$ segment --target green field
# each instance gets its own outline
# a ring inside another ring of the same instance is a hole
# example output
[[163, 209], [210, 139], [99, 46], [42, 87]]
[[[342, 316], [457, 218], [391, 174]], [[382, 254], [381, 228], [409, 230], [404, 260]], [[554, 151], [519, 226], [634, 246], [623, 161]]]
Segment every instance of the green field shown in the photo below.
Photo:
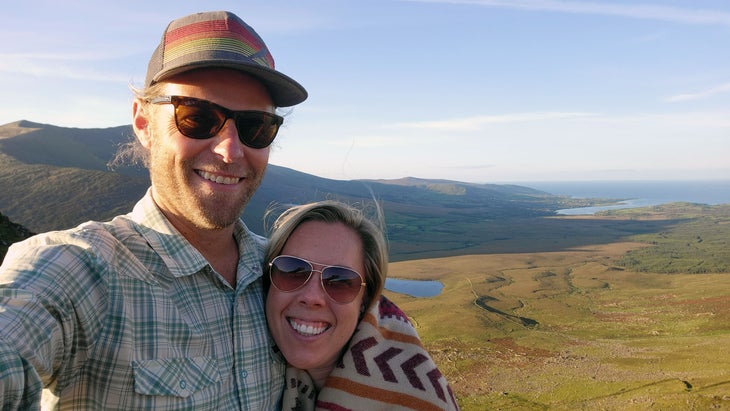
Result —
[[[674, 205], [595, 216], [593, 221], [674, 221], [657, 232], [644, 232], [620, 242], [578, 246], [568, 250], [530, 253], [479, 254], [391, 263], [391, 277], [441, 280], [445, 287], [440, 297], [417, 298], [386, 292], [414, 321], [425, 344], [449, 380], [463, 410], [505, 409], [670, 410], [730, 409], [730, 272], [678, 273], [672, 269], [681, 259], [677, 255], [689, 256], [695, 261], [709, 261], [704, 267], [725, 267], [730, 260], [730, 219], [727, 206]], [[666, 267], [666, 272], [653, 272], [647, 267]], [[571, 218], [561, 218], [566, 225]]]

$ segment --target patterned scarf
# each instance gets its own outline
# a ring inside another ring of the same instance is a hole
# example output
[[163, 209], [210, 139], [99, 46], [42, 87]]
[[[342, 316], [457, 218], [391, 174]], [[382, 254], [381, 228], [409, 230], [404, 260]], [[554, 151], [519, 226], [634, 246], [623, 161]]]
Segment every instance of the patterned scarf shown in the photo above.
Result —
[[459, 410], [451, 389], [428, 353], [423, 347], [415, 329], [406, 316], [395, 304], [381, 296], [380, 300], [370, 308], [361, 321], [348, 345], [340, 362], [327, 379], [323, 388], [317, 393], [313, 383], [306, 371], [288, 367], [286, 374], [286, 388], [282, 399], [284, 411], [303, 411], [324, 410], [334, 411], [371, 410]]

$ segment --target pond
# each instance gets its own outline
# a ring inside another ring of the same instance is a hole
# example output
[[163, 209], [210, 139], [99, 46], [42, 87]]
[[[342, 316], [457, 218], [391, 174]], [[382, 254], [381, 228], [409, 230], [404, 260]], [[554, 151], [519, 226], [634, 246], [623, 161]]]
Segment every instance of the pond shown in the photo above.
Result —
[[424, 280], [409, 280], [403, 279], [387, 278], [385, 284], [385, 288], [391, 291], [416, 297], [431, 297], [439, 295], [444, 286], [440, 281]]

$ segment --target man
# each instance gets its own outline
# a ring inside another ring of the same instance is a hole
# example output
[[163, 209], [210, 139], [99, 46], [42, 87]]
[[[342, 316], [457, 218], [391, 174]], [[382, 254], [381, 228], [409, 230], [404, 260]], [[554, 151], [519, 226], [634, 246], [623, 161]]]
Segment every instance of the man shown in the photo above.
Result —
[[0, 395], [4, 409], [36, 409], [50, 398], [59, 409], [112, 409], [265, 410], [276, 408], [283, 388], [284, 363], [271, 351], [273, 345], [266, 329], [261, 281], [264, 239], [251, 233], [239, 219], [245, 205], [260, 184], [268, 161], [269, 146], [283, 120], [274, 113], [276, 107], [294, 105], [306, 100], [307, 92], [296, 81], [276, 71], [267, 47], [254, 30], [231, 12], [207, 12], [184, 17], [169, 24], [149, 63], [145, 87], [133, 102], [133, 126], [138, 143], [144, 148], [152, 186], [131, 213], [104, 223], [90, 222], [68, 231], [42, 234], [11, 247], [0, 270]]

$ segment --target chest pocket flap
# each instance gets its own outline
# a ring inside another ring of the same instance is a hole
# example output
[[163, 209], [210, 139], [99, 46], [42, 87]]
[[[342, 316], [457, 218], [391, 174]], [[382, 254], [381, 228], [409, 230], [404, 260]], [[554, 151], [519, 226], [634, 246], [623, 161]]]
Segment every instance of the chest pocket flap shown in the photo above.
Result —
[[209, 385], [220, 381], [220, 376], [216, 360], [209, 357], [195, 357], [191, 358], [171, 358], [141, 361], [133, 361], [134, 381], [135, 392], [145, 395], [153, 395], [187, 397]]

